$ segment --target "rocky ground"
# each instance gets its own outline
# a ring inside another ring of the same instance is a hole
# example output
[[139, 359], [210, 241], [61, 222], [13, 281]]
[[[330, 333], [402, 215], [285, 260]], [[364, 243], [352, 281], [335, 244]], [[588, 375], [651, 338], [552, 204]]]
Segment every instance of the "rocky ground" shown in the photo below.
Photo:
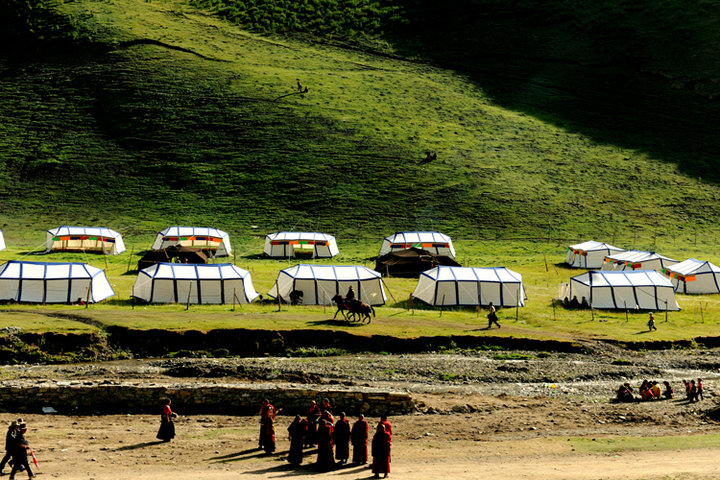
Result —
[[[393, 476], [412, 478], [433, 478], [439, 475], [471, 479], [483, 474], [506, 478], [717, 478], [720, 472], [712, 461], [720, 451], [713, 446], [720, 433], [716, 408], [720, 386], [719, 353], [713, 350], [634, 352], [613, 349], [597, 350], [592, 355], [493, 351], [472, 354], [372, 355], [314, 358], [152, 359], [95, 364], [6, 366], [1, 369], [3, 379], [22, 380], [31, 384], [41, 379], [97, 381], [101, 379], [182, 382], [192, 378], [222, 382], [372, 386], [410, 392], [417, 404], [415, 413], [395, 418]], [[61, 478], [231, 478], [241, 473], [252, 473], [264, 479], [292, 475], [301, 478], [369, 478], [368, 470], [354, 466], [329, 474], [317, 474], [308, 466], [291, 471], [282, 457], [288, 443], [283, 432], [291, 418], [278, 416], [278, 455], [266, 458], [255, 451], [256, 417], [182, 416], [178, 422], [178, 439], [169, 445], [154, 443], [155, 417], [139, 416], [70, 417], [29, 415], [35, 429], [30, 435], [45, 460], [45, 471]], [[625, 404], [611, 402], [616, 387], [625, 380], [637, 386], [644, 379], [669, 380], [680, 394], [682, 378], [704, 378], [705, 400], [689, 404], [681, 394], [674, 400]], [[651, 447], [612, 450], [611, 443], [647, 437], [659, 442]], [[699, 451], [691, 439], [711, 439]]]

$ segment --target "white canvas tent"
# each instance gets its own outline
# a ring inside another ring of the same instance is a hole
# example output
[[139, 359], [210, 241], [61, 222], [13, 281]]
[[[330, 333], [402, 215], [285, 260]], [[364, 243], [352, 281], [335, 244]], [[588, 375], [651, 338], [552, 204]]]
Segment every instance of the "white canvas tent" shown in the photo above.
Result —
[[605, 243], [594, 241], [587, 241], [582, 243], [569, 246], [566, 257], [566, 263], [573, 268], [598, 269], [602, 267], [605, 257], [617, 253], [623, 252], [624, 250]]
[[462, 306], [488, 305], [491, 301], [495, 307], [505, 307], [524, 306], [525, 294], [521, 275], [504, 267], [477, 268], [466, 267], [440, 266], [423, 272], [420, 276], [412, 296], [431, 305]]
[[315, 258], [331, 258], [339, 253], [335, 237], [324, 233], [306, 232], [277, 232], [266, 235], [264, 247], [264, 254], [270, 257], [277, 258], [291, 258], [296, 256], [296, 254], [308, 254]]
[[5, 249], [6, 247], [3, 234], [1, 230], [0, 231], [0, 251]]
[[450, 237], [439, 232], [431, 231], [414, 231], [410, 232], [398, 232], [385, 238], [384, 239], [378, 256], [380, 257], [389, 253], [412, 248], [422, 249], [434, 254], [447, 256], [455, 259], [456, 254]]
[[231, 252], [231, 248], [229, 236], [226, 232], [214, 228], [198, 227], [171, 226], [158, 233], [155, 241], [152, 246], [152, 250], [160, 250], [175, 245], [203, 249], [216, 249], [215, 256], [228, 256]]
[[140, 271], [133, 287], [132, 296], [152, 303], [177, 303], [208, 304], [251, 303], [258, 295], [253, 286], [250, 273], [231, 264], [193, 264], [159, 263]]
[[579, 304], [584, 304], [597, 309], [612, 309], [679, 310], [673, 286], [667, 277], [654, 270], [638, 270], [636, 271], [590, 271], [574, 277], [570, 279], [569, 287], [561, 298], [568, 301], [576, 300]]
[[666, 268], [663, 271], [669, 278], [674, 287], [675, 291], [684, 294], [713, 294], [720, 293], [720, 267], [708, 262], [691, 258]]
[[280, 297], [287, 301], [292, 291], [302, 291], [302, 303], [314, 305], [328, 305], [333, 303], [331, 299], [337, 294], [345, 296], [350, 286], [354, 288], [355, 298], [373, 306], [384, 305], [386, 298], [380, 273], [363, 266], [310, 265], [306, 264], [300, 264], [283, 270], [279, 273], [275, 283], [268, 295], [273, 298]]
[[661, 271], [662, 269], [677, 263], [677, 261], [663, 256], [653, 252], [631, 250], [606, 256], [601, 269], [604, 271], [619, 271], [642, 270], [654, 270]]
[[124, 243], [121, 235], [117, 232], [108, 228], [100, 227], [61, 226], [46, 231], [46, 251], [100, 251], [106, 254], [117, 255], [125, 251]]
[[9, 261], [0, 267], [0, 300], [9, 300], [18, 302], [41, 303], [73, 303], [79, 300], [86, 302], [99, 302], [115, 294], [103, 270], [83, 263], [39, 262]]

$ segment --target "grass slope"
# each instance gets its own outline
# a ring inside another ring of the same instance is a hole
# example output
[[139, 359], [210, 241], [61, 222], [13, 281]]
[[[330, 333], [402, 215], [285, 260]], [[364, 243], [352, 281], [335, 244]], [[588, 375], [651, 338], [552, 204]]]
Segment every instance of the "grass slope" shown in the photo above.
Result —
[[[57, 6], [85, 41], [70, 45], [47, 42], [40, 49], [5, 51], [0, 63], [6, 81], [0, 88], [0, 224], [10, 236], [27, 238], [29, 232], [62, 224], [106, 224], [132, 236], [152, 232], [171, 224], [211, 224], [236, 233], [249, 227], [324, 230], [340, 235], [377, 234], [405, 228], [440, 229], [457, 236], [488, 238], [614, 236], [632, 230], [647, 237], [715, 234], [719, 192], [717, 185], [688, 174], [680, 154], [667, 162], [668, 151], [638, 146], [593, 133], [563, 116], [564, 109], [536, 109], [542, 99], [560, 106], [556, 91], [526, 84], [533, 92], [520, 94], [517, 78], [500, 69], [492, 82], [467, 66], [480, 63], [460, 56], [459, 35], [434, 35], [435, 44], [419, 43], [416, 29], [438, 12], [399, 2], [411, 24], [399, 22], [392, 34], [406, 33], [404, 43], [395, 39], [396, 52], [411, 55], [424, 48], [426, 61], [404, 60], [399, 56], [250, 33], [180, 2], [98, 1], [84, 0]], [[697, 142], [688, 158], [711, 163], [715, 144]], [[515, 60], [527, 37], [505, 46], [509, 65], [532, 65]], [[500, 24], [538, 16], [505, 11]], [[375, 23], [398, 13], [381, 3]], [[447, 48], [446, 64], [457, 70], [431, 66]], [[691, 126], [680, 124], [677, 135], [695, 138]], [[426, 150], [438, 151], [438, 161], [422, 163]], [[472, 41], [466, 53], [471, 56], [485, 43]], [[555, 82], [574, 77], [557, 70]], [[310, 91], [297, 94], [297, 79]], [[553, 20], [559, 29], [567, 18]], [[519, 101], [504, 95], [512, 89]]]

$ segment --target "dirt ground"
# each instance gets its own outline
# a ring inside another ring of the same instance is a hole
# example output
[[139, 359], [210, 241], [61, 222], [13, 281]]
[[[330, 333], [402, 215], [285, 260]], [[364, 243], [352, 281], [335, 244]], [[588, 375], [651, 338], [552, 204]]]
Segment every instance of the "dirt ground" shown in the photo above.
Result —
[[[499, 361], [491, 354], [470, 359], [466, 356], [363, 357], [301, 360], [259, 359], [235, 359], [222, 362], [224, 371], [237, 372], [240, 364], [245, 375], [255, 368], [268, 368], [279, 382], [288, 371], [297, 380], [298, 370], [313, 381], [333, 383], [341, 377], [329, 375], [340, 368], [360, 384], [381, 382], [389, 388], [411, 392], [419, 407], [415, 413], [391, 418], [393, 425], [391, 478], [514, 479], [720, 479], [720, 426], [713, 410], [717, 407], [715, 352], [702, 353], [663, 352], [627, 355], [620, 374], [609, 368], [616, 356], [589, 355], [585, 358], [553, 355], [542, 359]], [[158, 416], [132, 415], [89, 416], [23, 415], [30, 427], [27, 437], [39, 457], [41, 475], [69, 479], [223, 479], [251, 475], [260, 478], [371, 479], [368, 467], [348, 465], [329, 473], [314, 472], [315, 450], [308, 450], [302, 467], [294, 468], [285, 461], [288, 445], [286, 429], [292, 418], [280, 415], [277, 420], [278, 453], [266, 457], [257, 448], [258, 418], [254, 418], [179, 414], [176, 437], [170, 444], [154, 440], [159, 421]], [[126, 364], [19, 367], [2, 367], [3, 378], [14, 378], [21, 369], [25, 378], [76, 378], [106, 376], [166, 379], [163, 373], [194, 372], [199, 375], [211, 364], [218, 375], [218, 360], [178, 361], [157, 360]], [[695, 404], [680, 398], [664, 401], [624, 404], [609, 402], [615, 386], [625, 379], [636, 385], [650, 371], [659, 380], [669, 379], [678, 391], [680, 378], [707, 378], [705, 399]], [[495, 380], [471, 378], [469, 371], [481, 376], [482, 364], [497, 372]], [[576, 370], [584, 375], [569, 374], [556, 384], [542, 382], [542, 378]], [[387, 365], [403, 373], [405, 361], [417, 371], [396, 376]], [[19, 415], [10, 412], [0, 415], [7, 423]], [[442, 375], [426, 374], [437, 369], [436, 362], [443, 364]], [[451, 377], [460, 371], [467, 371], [467, 375]]]

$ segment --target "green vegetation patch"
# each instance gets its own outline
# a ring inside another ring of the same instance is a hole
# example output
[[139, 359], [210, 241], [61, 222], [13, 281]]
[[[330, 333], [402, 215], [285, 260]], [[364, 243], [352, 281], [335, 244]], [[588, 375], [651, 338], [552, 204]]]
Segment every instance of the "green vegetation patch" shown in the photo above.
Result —
[[716, 447], [720, 438], [720, 434], [705, 434], [701, 435], [666, 436], [662, 437], [616, 437], [598, 438], [578, 437], [569, 439], [571, 445], [579, 453], [603, 454], [612, 453], [619, 453], [627, 451], [643, 451], [684, 450]]

